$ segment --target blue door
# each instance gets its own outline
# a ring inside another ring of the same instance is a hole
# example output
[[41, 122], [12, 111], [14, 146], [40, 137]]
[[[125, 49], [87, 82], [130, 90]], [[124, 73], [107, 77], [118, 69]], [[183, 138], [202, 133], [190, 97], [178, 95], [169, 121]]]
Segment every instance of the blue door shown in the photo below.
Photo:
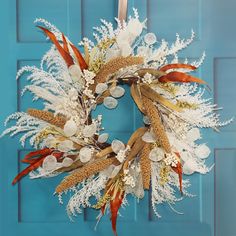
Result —
[[[141, 202], [131, 199], [130, 204], [126, 209], [121, 211], [122, 216], [118, 221], [118, 234], [124, 236], [133, 235], [142, 236], [147, 234], [151, 236], [157, 235], [164, 236], [231, 236], [236, 235], [236, 183], [236, 124], [234, 123], [227, 127], [222, 128], [220, 134], [213, 131], [204, 131], [205, 139], [212, 149], [212, 154], [208, 161], [210, 166], [215, 161], [214, 169], [208, 174], [204, 176], [196, 175], [191, 176], [192, 185], [189, 190], [197, 197], [188, 198], [176, 205], [176, 209], [184, 213], [183, 215], [176, 214], [166, 205], [159, 208], [162, 218], [158, 220], [153, 212], [148, 191]], [[75, 44], [85, 36], [92, 37], [92, 27], [100, 24], [98, 19], [103, 18], [114, 22], [114, 18], [117, 14], [117, 0], [0, 0], [0, 26], [1, 31], [0, 44], [1, 53], [0, 66], [1, 85], [0, 100], [1, 114], [0, 118], [1, 132], [3, 128], [3, 122], [6, 116], [16, 111], [24, 111], [29, 107], [40, 107], [41, 103], [30, 103], [30, 95], [20, 96], [20, 91], [27, 82], [24, 77], [16, 81], [15, 76], [18, 69], [25, 65], [38, 65], [41, 57], [49, 47], [49, 43], [45, 41], [45, 36], [34, 27], [33, 22], [36, 17], [44, 18], [53, 23], [71, 39]], [[128, 10], [131, 14], [133, 6], [138, 9], [141, 17], [148, 18], [147, 30], [156, 34], [159, 39], [164, 38], [171, 43], [174, 39], [177, 32], [183, 37], [189, 37], [192, 28], [196, 34], [196, 39], [192, 46], [183, 52], [182, 57], [199, 58], [205, 49], [207, 56], [198, 76], [207, 81], [212, 90], [211, 95], [215, 102], [224, 107], [223, 119], [236, 115], [235, 103], [236, 97], [236, 28], [234, 24], [236, 20], [236, 0], [128, 0]], [[60, 206], [53, 192], [61, 177], [34, 181], [24, 178], [21, 183], [13, 187], [11, 185], [12, 180], [22, 167], [18, 162], [31, 147], [27, 146], [23, 149], [18, 143], [16, 138], [11, 140], [7, 137], [0, 140], [1, 159], [0, 166], [0, 236], [73, 236], [112, 235], [109, 218], [105, 217], [94, 232], [97, 212], [92, 210], [85, 210], [72, 224], [66, 215], [65, 206]], [[134, 106], [131, 98], [127, 94], [120, 102], [119, 109], [115, 110], [108, 114], [105, 110], [102, 111], [107, 121], [104, 125], [112, 136], [126, 141], [132, 132], [141, 125], [141, 120], [138, 111]], [[109, 123], [109, 117], [113, 116], [119, 121], [122, 113], [128, 116], [127, 120], [113, 124]]]

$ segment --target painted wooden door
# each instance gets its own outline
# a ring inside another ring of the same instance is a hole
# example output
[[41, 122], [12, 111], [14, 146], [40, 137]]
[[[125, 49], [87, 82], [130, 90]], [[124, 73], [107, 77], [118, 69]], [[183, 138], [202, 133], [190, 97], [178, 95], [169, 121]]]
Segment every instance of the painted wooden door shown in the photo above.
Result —
[[[130, 206], [120, 213], [124, 216], [119, 219], [118, 229], [119, 235], [127, 236], [134, 234], [138, 236], [148, 235], [183, 236], [191, 235], [212, 236], [231, 236], [236, 235], [236, 183], [236, 147], [235, 123], [222, 129], [220, 135], [212, 131], [207, 131], [203, 134], [213, 150], [208, 164], [215, 162], [215, 167], [212, 172], [204, 176], [195, 175], [191, 176], [192, 185], [191, 192], [197, 196], [183, 201], [175, 206], [178, 210], [184, 212], [184, 215], [177, 215], [167, 206], [160, 206], [159, 210], [163, 216], [160, 220], [155, 218], [150, 204], [148, 191], [143, 201], [130, 200]], [[113, 21], [117, 13], [117, 0], [0, 0], [0, 25], [1, 32], [0, 45], [1, 49], [0, 70], [1, 86], [0, 99], [1, 111], [0, 122], [2, 131], [4, 118], [15, 110], [24, 111], [29, 107], [38, 107], [41, 103], [31, 103], [29, 94], [21, 98], [20, 91], [26, 82], [24, 76], [20, 81], [15, 80], [16, 71], [22, 66], [28, 64], [38, 65], [41, 57], [49, 47], [43, 35], [34, 27], [33, 22], [36, 17], [46, 18], [57, 26], [64, 32], [76, 43], [84, 36], [91, 36], [91, 28], [99, 24], [99, 19], [103, 18]], [[236, 28], [233, 24], [236, 20], [236, 0], [129, 0], [129, 13], [133, 7], [139, 8], [140, 16], [149, 18], [147, 30], [156, 33], [158, 38], [164, 38], [171, 43], [174, 39], [177, 31], [182, 37], [189, 37], [192, 28], [196, 33], [196, 40], [191, 47], [183, 52], [182, 57], [198, 58], [205, 49], [207, 54], [206, 60], [198, 75], [208, 82], [212, 90], [212, 97], [220, 106], [224, 106], [224, 119], [235, 115], [236, 83]], [[60, 206], [57, 200], [53, 195], [53, 190], [61, 177], [45, 180], [38, 180], [34, 181], [24, 178], [19, 185], [12, 187], [11, 180], [21, 168], [18, 161], [30, 147], [23, 149], [18, 145], [17, 139], [2, 138], [0, 142], [1, 159], [0, 164], [0, 236], [13, 236], [17, 235], [36, 236], [112, 235], [109, 218], [103, 219], [96, 232], [94, 231], [96, 212], [92, 210], [85, 210], [72, 224], [67, 217], [64, 206]], [[126, 141], [134, 129], [141, 125], [140, 116], [128, 93], [120, 102], [119, 109], [108, 113], [102, 109], [106, 121], [104, 125], [113, 136]], [[126, 120], [121, 119], [126, 114]], [[114, 122], [108, 122], [111, 118]]]

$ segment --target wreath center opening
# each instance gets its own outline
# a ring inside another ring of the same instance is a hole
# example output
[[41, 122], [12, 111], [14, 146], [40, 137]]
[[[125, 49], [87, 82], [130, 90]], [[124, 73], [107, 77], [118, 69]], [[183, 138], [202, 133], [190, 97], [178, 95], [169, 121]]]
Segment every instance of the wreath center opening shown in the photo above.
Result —
[[[106, 97], [102, 104], [98, 105], [92, 113], [92, 118], [98, 117], [100, 114], [102, 117], [102, 126], [103, 130], [102, 133], [109, 133], [109, 141], [116, 139], [120, 140], [126, 144], [131, 135], [138, 126], [142, 126], [140, 117], [142, 116], [132, 98], [130, 92], [130, 86], [125, 84], [120, 84], [116, 87], [118, 87], [117, 92], [113, 91], [115, 93], [111, 93], [116, 97], [110, 96]], [[117, 98], [117, 95], [122, 95], [121, 97]]]

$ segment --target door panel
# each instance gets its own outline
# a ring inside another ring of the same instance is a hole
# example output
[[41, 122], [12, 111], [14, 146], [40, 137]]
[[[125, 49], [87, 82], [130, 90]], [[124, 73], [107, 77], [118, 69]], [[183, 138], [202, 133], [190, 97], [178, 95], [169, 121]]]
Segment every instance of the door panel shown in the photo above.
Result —
[[[215, 218], [216, 236], [227, 235], [235, 235], [236, 229], [235, 223], [236, 215], [236, 205], [234, 202], [236, 198], [236, 190], [235, 192], [236, 186], [235, 181], [229, 181], [229, 179], [236, 179], [235, 169], [236, 163], [236, 149], [215, 149], [215, 172], [217, 173], [215, 176], [215, 204], [216, 208], [215, 214]], [[224, 160], [227, 158], [227, 161]]]
[[[150, 202], [150, 193], [146, 192], [145, 198], [138, 203], [135, 199], [130, 198], [130, 206], [120, 212], [123, 216], [119, 218], [118, 231], [121, 235], [166, 235], [185, 236], [189, 235], [214, 236], [231, 236], [236, 234], [236, 229], [234, 224], [236, 205], [234, 201], [236, 194], [234, 169], [236, 157], [236, 150], [235, 123], [222, 129], [220, 134], [210, 131], [203, 131], [204, 138], [212, 149], [212, 154], [208, 161], [210, 166], [215, 161], [215, 168], [206, 176], [194, 175], [190, 177], [192, 185], [189, 191], [197, 196], [185, 199], [174, 207], [184, 215], [175, 214], [166, 204], [158, 207], [163, 218], [157, 219], [154, 214]], [[50, 46], [45, 37], [33, 24], [34, 18], [39, 17], [47, 19], [65, 33], [75, 44], [84, 37], [92, 37], [92, 27], [99, 25], [99, 18], [106, 19], [115, 23], [114, 18], [117, 14], [117, 1], [113, 0], [46, 0], [2, 0], [0, 4], [0, 24], [3, 36], [0, 40], [1, 52], [4, 57], [0, 64], [2, 84], [0, 96], [1, 108], [0, 126], [2, 131], [4, 118], [15, 111], [24, 111], [29, 107], [42, 107], [41, 102], [31, 103], [30, 94], [20, 97], [20, 91], [27, 82], [24, 75], [20, 80], [16, 81], [15, 76], [18, 69], [25, 65], [39, 65], [42, 56]], [[235, 115], [234, 103], [236, 84], [234, 80], [236, 67], [236, 28], [234, 28], [236, 3], [234, 0], [136, 0], [129, 0], [128, 12], [131, 13], [133, 7], [138, 8], [140, 16], [148, 19], [147, 30], [156, 33], [158, 39], [164, 38], [170, 43], [174, 41], [176, 32], [182, 37], [189, 37], [193, 28], [196, 34], [196, 41], [179, 56], [183, 59], [187, 57], [197, 59], [205, 49], [208, 54], [204, 64], [197, 75], [207, 81], [213, 92], [207, 95], [212, 97], [216, 103], [225, 107], [223, 118], [228, 118]], [[109, 217], [105, 217], [99, 225], [97, 231], [94, 231], [98, 211], [87, 209], [75, 219], [74, 223], [70, 222], [66, 214], [65, 205], [69, 196], [64, 197], [64, 205], [60, 206], [53, 192], [55, 187], [62, 177], [32, 181], [25, 177], [19, 185], [12, 187], [11, 180], [23, 166], [18, 164], [23, 155], [31, 148], [28, 144], [24, 150], [19, 145], [16, 138], [10, 140], [6, 137], [0, 140], [1, 159], [0, 168], [0, 230], [1, 236], [23, 235], [27, 236], [36, 235], [54, 236], [67, 235], [112, 235]], [[111, 139], [116, 138], [126, 141], [133, 131], [142, 125], [140, 113], [134, 105], [126, 87], [127, 94], [120, 99], [118, 109], [107, 112], [103, 107], [99, 107], [93, 114], [103, 113], [104, 121], [103, 125], [111, 135]]]

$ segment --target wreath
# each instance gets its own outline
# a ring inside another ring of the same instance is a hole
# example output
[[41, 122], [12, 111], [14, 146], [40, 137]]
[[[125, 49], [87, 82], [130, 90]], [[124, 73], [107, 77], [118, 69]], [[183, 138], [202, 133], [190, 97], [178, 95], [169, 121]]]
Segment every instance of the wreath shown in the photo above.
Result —
[[[193, 196], [186, 190], [190, 184], [188, 179], [183, 179], [183, 175], [188, 175], [198, 172], [205, 175], [211, 168], [205, 165], [205, 159], [210, 155], [210, 150], [206, 144], [197, 142], [202, 137], [199, 128], [217, 128], [228, 124], [232, 121], [219, 122], [219, 115], [215, 112], [217, 107], [204, 97], [204, 91], [208, 88], [206, 82], [188, 73], [197, 69], [203, 62], [205, 54], [198, 60], [190, 62], [186, 59], [183, 63], [178, 58], [177, 53], [188, 46], [194, 39], [194, 32], [188, 40], [180, 39], [178, 34], [174, 43], [170, 45], [164, 40], [159, 41], [153, 33], [144, 33], [146, 21], [140, 22], [138, 12], [134, 8], [134, 16], [130, 17], [127, 22], [116, 19], [118, 27], [114, 29], [112, 23], [102, 20], [102, 27], [94, 27], [96, 44], [85, 37], [80, 44], [84, 50], [83, 55], [69, 39], [54, 26], [43, 19], [36, 19], [36, 23], [39, 27], [53, 43], [49, 51], [43, 56], [40, 68], [33, 66], [24, 66], [17, 74], [17, 79], [24, 73], [29, 73], [28, 78], [29, 84], [24, 87], [23, 92], [30, 91], [34, 96], [34, 100], [40, 99], [44, 100], [44, 110], [30, 109], [26, 112], [17, 112], [9, 116], [6, 123], [10, 120], [16, 120], [16, 124], [5, 130], [2, 135], [10, 134], [12, 136], [24, 132], [20, 139], [22, 146], [29, 137], [30, 144], [37, 150], [27, 154], [21, 161], [29, 165], [14, 178], [13, 184], [17, 183], [23, 176], [29, 174], [30, 178], [51, 177], [64, 173], [69, 173], [54, 190], [62, 203], [62, 193], [72, 192], [67, 207], [68, 216], [72, 217], [81, 212], [81, 208], [92, 207], [101, 211], [99, 218], [107, 211], [111, 214], [112, 229], [116, 235], [116, 222], [119, 208], [127, 203], [127, 195], [131, 194], [140, 199], [144, 197], [145, 191], [151, 189], [152, 206], [156, 216], [161, 217], [156, 208], [158, 204], [167, 203], [173, 208], [173, 204], [184, 196]], [[131, 136], [126, 144], [116, 139], [108, 143], [109, 134], [105, 133], [102, 124], [102, 114], [94, 118], [91, 114], [98, 104], [102, 104], [109, 109], [115, 109], [118, 105], [118, 98], [124, 96], [125, 90], [121, 84], [128, 84], [133, 101], [143, 115], [144, 126], [137, 129]], [[93, 196], [97, 201], [94, 205], [90, 201]]]

